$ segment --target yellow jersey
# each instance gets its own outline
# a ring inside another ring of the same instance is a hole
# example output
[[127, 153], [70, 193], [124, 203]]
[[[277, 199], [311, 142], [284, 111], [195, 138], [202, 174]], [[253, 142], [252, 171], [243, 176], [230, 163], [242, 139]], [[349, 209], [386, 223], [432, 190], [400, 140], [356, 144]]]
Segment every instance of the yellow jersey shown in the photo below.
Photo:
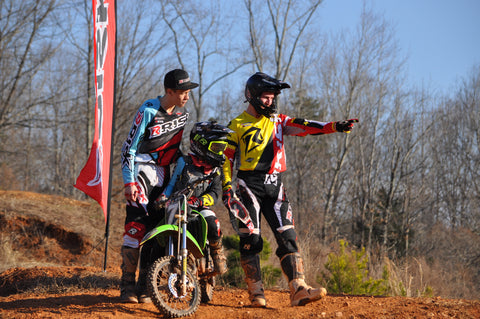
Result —
[[336, 132], [334, 122], [322, 122], [290, 117], [283, 114], [275, 114], [271, 117], [260, 116], [258, 119], [245, 111], [229, 123], [228, 126], [233, 132], [228, 135], [228, 144], [225, 154], [227, 159], [223, 167], [224, 175], [224, 180], [223, 185], [226, 186], [231, 184], [233, 166], [236, 157], [240, 163], [237, 163], [239, 171], [249, 171], [267, 174], [273, 174], [282, 172], [286, 170], [286, 161], [284, 145], [284, 135], [301, 136], [327, 134]]

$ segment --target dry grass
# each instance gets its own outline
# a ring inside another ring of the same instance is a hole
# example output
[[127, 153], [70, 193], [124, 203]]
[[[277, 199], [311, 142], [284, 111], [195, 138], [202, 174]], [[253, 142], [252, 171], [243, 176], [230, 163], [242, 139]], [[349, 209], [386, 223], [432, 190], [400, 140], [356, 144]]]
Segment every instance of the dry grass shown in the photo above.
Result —
[[[0, 191], [0, 277], [4, 289], [7, 285], [12, 292], [63, 293], [80, 289], [94, 290], [118, 287], [119, 269], [119, 258], [124, 215], [119, 204], [112, 211], [107, 264], [108, 272], [103, 272], [105, 243], [104, 239], [105, 227], [103, 212], [95, 201], [78, 201], [66, 198], [27, 192], [13, 191]], [[72, 269], [76, 270], [71, 273], [65, 273], [65, 269]]]
[[[0, 272], [13, 267], [26, 267], [59, 265], [74, 266], [94, 266], [101, 269], [103, 265], [105, 244], [105, 224], [103, 214], [98, 204], [93, 201], [78, 201], [58, 196], [53, 196], [27, 192], [13, 191], [0, 191], [0, 255]], [[123, 231], [123, 215], [120, 205], [112, 205], [108, 257], [109, 265], [119, 267], [118, 259]]]

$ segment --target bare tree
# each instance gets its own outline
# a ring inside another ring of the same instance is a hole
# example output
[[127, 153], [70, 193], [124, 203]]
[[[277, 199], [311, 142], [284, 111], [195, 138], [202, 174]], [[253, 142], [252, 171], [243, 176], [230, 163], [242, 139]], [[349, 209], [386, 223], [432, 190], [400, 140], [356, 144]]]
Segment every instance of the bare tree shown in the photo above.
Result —
[[154, 9], [156, 5], [156, 0], [134, 1], [119, 0], [117, 4], [117, 26], [116, 59], [117, 64], [116, 75], [115, 100], [115, 118], [113, 154], [113, 172], [118, 172], [113, 174], [112, 194], [114, 197], [122, 193], [123, 187], [120, 171], [120, 154], [123, 143], [131, 127], [135, 113], [144, 101], [161, 95], [163, 91], [163, 78], [167, 68], [165, 57], [167, 51], [166, 45], [170, 39], [167, 35], [166, 31]]
[[133, 116], [143, 101], [158, 96], [163, 90], [163, 77], [168, 64], [163, 59], [169, 39], [158, 18], [151, 9], [155, 2], [151, 1], [132, 2], [124, 1], [117, 11], [117, 70], [116, 74], [117, 78], [116, 97], [116, 134], [115, 138], [119, 151], [130, 127]]
[[[461, 132], [459, 135], [461, 153], [464, 160], [465, 170], [464, 175], [467, 177], [465, 193], [468, 198], [468, 210], [463, 211], [462, 221], [464, 226], [468, 227], [477, 233], [480, 233], [480, 213], [476, 207], [479, 207], [480, 197], [480, 187], [479, 183], [480, 173], [478, 169], [480, 166], [480, 64], [472, 67], [470, 74], [463, 81], [456, 97], [456, 103], [460, 113], [462, 115], [460, 119], [461, 123], [465, 123], [461, 126]], [[471, 184], [471, 187], [466, 186]]]
[[177, 61], [179, 66], [198, 77], [199, 89], [192, 92], [195, 121], [199, 121], [204, 118], [208, 110], [204, 110], [204, 96], [221, 81], [235, 73], [245, 65], [252, 62], [242, 56], [233, 59], [228, 55], [237, 49], [228, 44], [233, 35], [233, 16], [229, 18], [224, 16], [221, 12], [228, 12], [221, 6], [226, 4], [220, 1], [211, 1], [207, 7], [203, 1], [201, 5], [195, 1], [177, 1], [161, 0], [161, 17], [170, 31]]
[[[446, 223], [454, 230], [461, 226], [469, 228], [475, 224], [478, 232], [478, 209], [476, 209], [478, 202], [478, 176], [479, 150], [478, 146], [479, 118], [478, 114], [480, 107], [478, 96], [479, 88], [479, 75], [478, 66], [472, 70], [471, 78], [465, 79], [454, 98], [444, 99], [442, 105], [435, 111], [434, 115], [437, 120], [434, 127], [433, 134], [434, 138], [430, 144], [436, 181], [434, 191], [436, 198], [435, 211], [436, 219]], [[445, 125], [446, 118], [449, 124]]]
[[[302, 37], [306, 31], [322, 1], [318, 0], [305, 2], [298, 2], [290, 0], [285, 1], [281, 0], [267, 0], [265, 9], [265, 2], [255, 3], [250, 0], [244, 0], [249, 19], [249, 39], [250, 47], [253, 53], [255, 66], [257, 70], [266, 72], [265, 69], [271, 67], [275, 71], [271, 75], [279, 79], [285, 80], [295, 60], [297, 49], [302, 42]], [[269, 19], [265, 19], [266, 15]]]
[[[38, 106], [51, 101], [52, 97], [44, 89], [45, 67], [59, 48], [62, 37], [57, 34], [54, 25], [55, 17], [54, 13], [59, 5], [58, 1], [28, 1], [20, 2], [7, 0], [0, 3], [0, 126], [2, 133], [0, 137], [2, 147], [0, 153], [6, 154], [2, 158], [12, 170], [16, 172], [17, 179], [21, 180], [22, 189], [28, 189], [34, 183], [39, 183], [34, 175], [41, 157], [34, 157], [37, 145], [43, 141], [40, 137], [33, 141], [31, 137], [36, 137], [36, 129], [38, 125]], [[25, 159], [25, 162], [19, 162], [17, 158]], [[20, 138], [11, 139], [12, 135]]]
[[49, 97], [41, 96], [31, 96], [33, 100], [26, 101], [25, 99], [33, 81], [43, 65], [51, 58], [56, 49], [55, 45], [46, 38], [52, 34], [49, 30], [49, 18], [54, 11], [57, 1], [53, 0], [47, 1], [37, 1], [21, 2], [10, 0], [4, 0], [0, 6], [0, 128], [3, 129], [24, 123], [27, 112], [37, 104], [47, 101]]
[[84, 70], [84, 72], [78, 71], [78, 74], [84, 74], [84, 79], [80, 84], [85, 90], [79, 90], [79, 99], [78, 104], [83, 113], [80, 119], [84, 126], [84, 160], [88, 157], [93, 140], [94, 134], [95, 95], [94, 80], [93, 37], [93, 31], [92, 2], [87, 0], [78, 0], [67, 7], [66, 13], [69, 18], [58, 22], [57, 27], [63, 31], [70, 46], [72, 47], [71, 52], [77, 59], [78, 66]]
[[[397, 62], [396, 47], [391, 31], [385, 22], [374, 16], [372, 12], [365, 9], [362, 15], [360, 24], [353, 38], [342, 36], [320, 68], [322, 82], [321, 93], [328, 109], [332, 110], [330, 116], [339, 119], [357, 117], [361, 120], [353, 135], [335, 135], [335, 141], [327, 152], [332, 156], [327, 182], [324, 186], [327, 190], [322, 213], [323, 235], [324, 240], [328, 240], [328, 232], [333, 232], [332, 226], [339, 221], [336, 216], [350, 217], [364, 225], [368, 222], [368, 214], [373, 211], [374, 202], [372, 200], [379, 188], [379, 177], [381, 173], [379, 166], [380, 160], [378, 156], [381, 154], [377, 140], [382, 134], [382, 122], [387, 111], [386, 105], [392, 101], [392, 97], [396, 89], [397, 77], [401, 64]], [[351, 197], [353, 188], [356, 195], [355, 199], [359, 205], [358, 210], [353, 210], [347, 214], [352, 206]]]

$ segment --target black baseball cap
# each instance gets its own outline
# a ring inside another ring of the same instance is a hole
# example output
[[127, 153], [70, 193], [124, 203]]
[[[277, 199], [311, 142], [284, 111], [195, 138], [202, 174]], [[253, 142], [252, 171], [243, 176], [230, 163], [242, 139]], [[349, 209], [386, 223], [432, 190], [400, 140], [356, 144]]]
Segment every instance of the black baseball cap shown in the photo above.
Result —
[[164, 82], [164, 86], [167, 88], [179, 90], [187, 90], [195, 88], [199, 86], [199, 84], [190, 81], [190, 79], [189, 75], [186, 71], [179, 69], [175, 69], [171, 71], [170, 71], [165, 75]]

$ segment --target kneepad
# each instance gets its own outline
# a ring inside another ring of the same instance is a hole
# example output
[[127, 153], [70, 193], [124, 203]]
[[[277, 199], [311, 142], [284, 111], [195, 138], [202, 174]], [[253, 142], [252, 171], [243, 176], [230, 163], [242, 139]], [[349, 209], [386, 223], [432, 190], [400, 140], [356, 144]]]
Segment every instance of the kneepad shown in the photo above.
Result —
[[218, 241], [221, 237], [222, 234], [221, 231], [219, 220], [214, 215], [210, 215], [205, 218], [206, 221], [208, 226], [208, 232], [207, 236], [209, 240]]
[[146, 232], [146, 226], [143, 224], [136, 222], [130, 222], [125, 225], [125, 230], [123, 238], [124, 238], [124, 246], [125, 246], [133, 248], [138, 248], [140, 243]]
[[249, 255], [256, 254], [261, 252], [263, 248], [263, 238], [258, 234], [251, 234], [251, 235], [243, 237], [242, 235], [240, 238], [240, 253], [243, 254]]

